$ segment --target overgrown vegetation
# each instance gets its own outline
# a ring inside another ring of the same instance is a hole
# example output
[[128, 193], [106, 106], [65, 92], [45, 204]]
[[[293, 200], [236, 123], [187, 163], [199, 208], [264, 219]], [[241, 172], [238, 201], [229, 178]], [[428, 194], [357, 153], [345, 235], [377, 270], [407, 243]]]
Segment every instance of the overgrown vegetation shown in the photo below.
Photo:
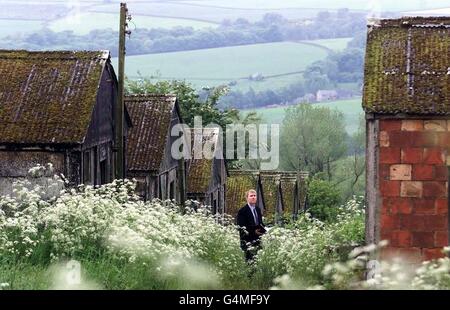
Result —
[[[100, 187], [82, 186], [75, 189], [64, 189], [64, 182], [43, 166], [31, 169], [32, 178], [17, 183], [12, 195], [0, 197], [0, 289], [55, 289], [68, 288], [99, 289], [256, 289], [314, 288], [319, 289], [404, 288], [429, 289], [449, 287], [450, 260], [446, 258], [424, 263], [419, 269], [406, 272], [399, 263], [383, 264], [370, 280], [364, 280], [366, 262], [377, 246], [357, 247], [364, 244], [364, 207], [354, 199], [336, 209], [335, 218], [326, 222], [311, 217], [309, 213], [300, 214], [299, 219], [282, 227], [274, 227], [262, 238], [262, 247], [252, 265], [246, 264], [240, 247], [237, 230], [229, 218], [211, 215], [208, 208], [180, 210], [179, 206], [169, 201], [142, 202], [133, 193], [134, 183], [129, 181], [114, 182]], [[81, 266], [81, 283], [68, 281], [68, 263], [73, 264], [75, 259]]]
[[[88, 288], [127, 289], [137, 288], [154, 289], [183, 288], [251, 288], [257, 283], [258, 288], [267, 288], [274, 284], [272, 279], [287, 272], [293, 276], [303, 276], [302, 270], [306, 270], [309, 281], [321, 281], [320, 272], [323, 266], [339, 258], [333, 245], [360, 243], [362, 239], [362, 210], [349, 214], [349, 205], [340, 209], [349, 221], [348, 225], [360, 228], [346, 233], [342, 220], [339, 227], [311, 220], [307, 215], [286, 227], [276, 227], [263, 238], [264, 249], [253, 266], [247, 265], [239, 245], [239, 236], [236, 228], [228, 217], [212, 216], [207, 208], [187, 209], [184, 215], [179, 206], [167, 201], [142, 202], [133, 193], [134, 183], [129, 181], [115, 182], [99, 187], [81, 186], [76, 189], [64, 189], [62, 179], [52, 175], [43, 167], [37, 167], [31, 171], [33, 179], [16, 184], [12, 196], [0, 197], [0, 282], [8, 283], [12, 289], [28, 288], [41, 289], [61, 286], [60, 277], [64, 278], [65, 262], [74, 259], [81, 263], [83, 284]], [[295, 245], [295, 251], [288, 252], [288, 244]], [[253, 279], [249, 278], [250, 268], [255, 268]], [[280, 242], [286, 246], [285, 250], [278, 251]], [[32, 281], [26, 282], [27, 277], [33, 277]], [[355, 222], [361, 222], [360, 226], [354, 226]]]
[[[280, 169], [308, 171], [314, 179], [312, 188], [319, 184], [326, 184], [330, 192], [340, 192], [340, 200], [341, 204], [354, 196], [364, 195], [365, 139], [364, 119], [360, 118], [358, 131], [351, 135], [346, 132], [344, 116], [341, 112], [324, 107], [316, 107], [311, 104], [299, 104], [288, 109], [282, 124], [280, 139]], [[323, 191], [318, 191], [317, 196], [324, 195]], [[317, 180], [327, 181], [325, 183]]]

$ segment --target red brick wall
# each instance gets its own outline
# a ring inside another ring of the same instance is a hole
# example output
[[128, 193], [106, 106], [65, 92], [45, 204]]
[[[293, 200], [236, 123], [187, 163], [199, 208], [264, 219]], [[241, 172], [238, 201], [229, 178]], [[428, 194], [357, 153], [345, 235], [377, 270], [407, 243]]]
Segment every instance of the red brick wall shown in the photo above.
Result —
[[447, 190], [448, 182], [447, 164], [450, 160], [447, 155], [450, 150], [450, 121], [442, 120], [379, 120], [379, 192], [381, 204], [380, 223], [380, 240], [389, 240], [389, 246], [383, 251], [382, 256], [399, 255], [407, 256], [414, 261], [426, 260], [443, 256], [441, 248], [448, 245], [448, 221]]

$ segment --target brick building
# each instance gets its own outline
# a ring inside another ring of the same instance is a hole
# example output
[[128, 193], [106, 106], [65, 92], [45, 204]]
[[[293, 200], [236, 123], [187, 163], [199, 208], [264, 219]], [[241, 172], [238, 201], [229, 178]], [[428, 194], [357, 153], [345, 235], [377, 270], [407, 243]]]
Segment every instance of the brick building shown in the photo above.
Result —
[[366, 225], [366, 243], [376, 243], [382, 240], [389, 240], [389, 245], [381, 252], [381, 259], [399, 255], [414, 263], [443, 256], [441, 248], [448, 245], [448, 171], [450, 143], [450, 38], [450, 18], [406, 18], [380, 21], [368, 27], [363, 100], [363, 106], [366, 113], [367, 145], [366, 196], [367, 200]]

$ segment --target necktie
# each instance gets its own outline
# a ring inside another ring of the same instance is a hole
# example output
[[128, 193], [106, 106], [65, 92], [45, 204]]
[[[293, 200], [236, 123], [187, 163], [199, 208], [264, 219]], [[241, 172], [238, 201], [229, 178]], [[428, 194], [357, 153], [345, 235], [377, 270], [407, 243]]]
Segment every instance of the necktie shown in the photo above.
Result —
[[256, 206], [255, 208], [253, 208], [254, 217], [255, 221], [255, 224], [258, 225], [259, 224], [258, 217], [256, 210]]

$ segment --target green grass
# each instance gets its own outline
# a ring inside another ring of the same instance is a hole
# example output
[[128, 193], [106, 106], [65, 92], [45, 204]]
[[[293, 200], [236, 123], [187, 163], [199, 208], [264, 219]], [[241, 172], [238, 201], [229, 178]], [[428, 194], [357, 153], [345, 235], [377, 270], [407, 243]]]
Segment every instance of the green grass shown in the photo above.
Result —
[[299, 73], [295, 74], [269, 78], [264, 79], [266, 80], [259, 81], [241, 80], [237, 81], [237, 84], [231, 87], [231, 90], [236, 90], [244, 92], [249, 91], [250, 87], [256, 92], [270, 90], [274, 91], [280, 89], [298, 81], [303, 81], [303, 73]]
[[[215, 7], [207, 5], [193, 5], [184, 1], [172, 2], [167, 3], [161, 2], [146, 3], [132, 2], [128, 5], [131, 15], [133, 12], [145, 15], [160, 16], [176, 18], [186, 18], [203, 21], [209, 21], [217, 23], [221, 23], [224, 19], [234, 20], [238, 18], [244, 18], [250, 21], [260, 21], [265, 14], [273, 12], [273, 9], [259, 10], [238, 9], [223, 7]], [[315, 17], [320, 10], [316, 9], [283, 9], [275, 12], [281, 13], [287, 18], [294, 19]], [[90, 11], [105, 12], [117, 12], [117, 4], [107, 4], [93, 7], [89, 9]]]
[[46, 267], [40, 265], [36, 266], [28, 263], [4, 263], [0, 262], [0, 283], [8, 283], [9, 285], [8, 289], [16, 290], [17, 289], [35, 290], [38, 289], [48, 289], [50, 286], [50, 280], [49, 274]]
[[[81, 35], [86, 34], [95, 29], [103, 29], [110, 28], [118, 31], [119, 19], [119, 14], [107, 13], [97, 13], [91, 12], [89, 13], [82, 13], [77, 15], [73, 15], [60, 19], [54, 21], [50, 23], [49, 28], [55, 31], [61, 31], [70, 30], [77, 34]], [[216, 25], [211, 23], [182, 19], [156, 17], [137, 15], [133, 15], [133, 19], [130, 23], [130, 29], [139, 28], [172, 28], [177, 26], [190, 27], [196, 29], [208, 27], [215, 27]]]
[[350, 0], [345, 1], [325, 0], [318, 0], [314, 1], [308, 0], [285, 0], [281, 1], [277, 0], [210, 0], [206, 1], [202, 0], [184, 1], [182, 3], [188, 3], [209, 6], [214, 6], [231, 8], [252, 9], [275, 9], [298, 8], [309, 8], [332, 9], [348, 8], [352, 10], [369, 10], [371, 7], [371, 3], [375, 3], [375, 8], [378, 8], [382, 11], [400, 11], [414, 9], [423, 9], [440, 7], [444, 7], [448, 6], [448, 1], [445, 0], [429, 1], [418, 0], [404, 1], [378, 0], [373, 2], [372, 1]]
[[352, 40], [352, 38], [338, 38], [334, 39], [324, 39], [316, 40], [300, 41], [302, 42], [309, 43], [318, 44], [332, 50], [336, 52], [344, 50], [347, 46], [348, 42]]
[[[326, 102], [318, 103], [314, 103], [313, 106], [322, 107], [327, 107], [332, 109], [336, 109], [343, 113], [345, 118], [347, 132], [351, 134], [357, 131], [359, 123], [359, 118], [363, 111], [361, 105], [361, 98], [357, 98], [359, 99], [343, 100]], [[275, 107], [271, 108], [263, 108], [255, 109], [241, 110], [241, 112], [246, 113], [253, 111], [257, 112], [263, 117], [263, 121], [269, 124], [282, 124], [283, 119], [285, 115], [286, 109], [289, 107]]]
[[41, 21], [29, 20], [11, 19], [13, 20], [5, 19], [0, 19], [0, 38], [20, 33], [26, 33], [37, 32], [42, 29], [43, 25]]
[[[251, 81], [247, 79], [250, 75], [257, 73], [267, 76], [282, 74], [304, 70], [310, 63], [327, 57], [327, 51], [315, 46], [290, 42], [259, 44], [189, 51], [131, 56], [126, 56], [126, 75], [131, 78], [137, 78], [139, 71], [142, 76], [152, 76], [159, 72], [161, 79], [184, 79], [193, 83], [195, 87], [213, 86], [227, 83], [234, 80], [238, 83], [234, 89], [246, 90], [251, 86], [258, 90], [274, 88], [275, 85], [279, 86], [286, 85], [302, 77], [298, 74], [282, 76], [275, 78], [269, 78], [265, 81]], [[112, 62], [117, 69], [117, 59], [115, 58]]]

